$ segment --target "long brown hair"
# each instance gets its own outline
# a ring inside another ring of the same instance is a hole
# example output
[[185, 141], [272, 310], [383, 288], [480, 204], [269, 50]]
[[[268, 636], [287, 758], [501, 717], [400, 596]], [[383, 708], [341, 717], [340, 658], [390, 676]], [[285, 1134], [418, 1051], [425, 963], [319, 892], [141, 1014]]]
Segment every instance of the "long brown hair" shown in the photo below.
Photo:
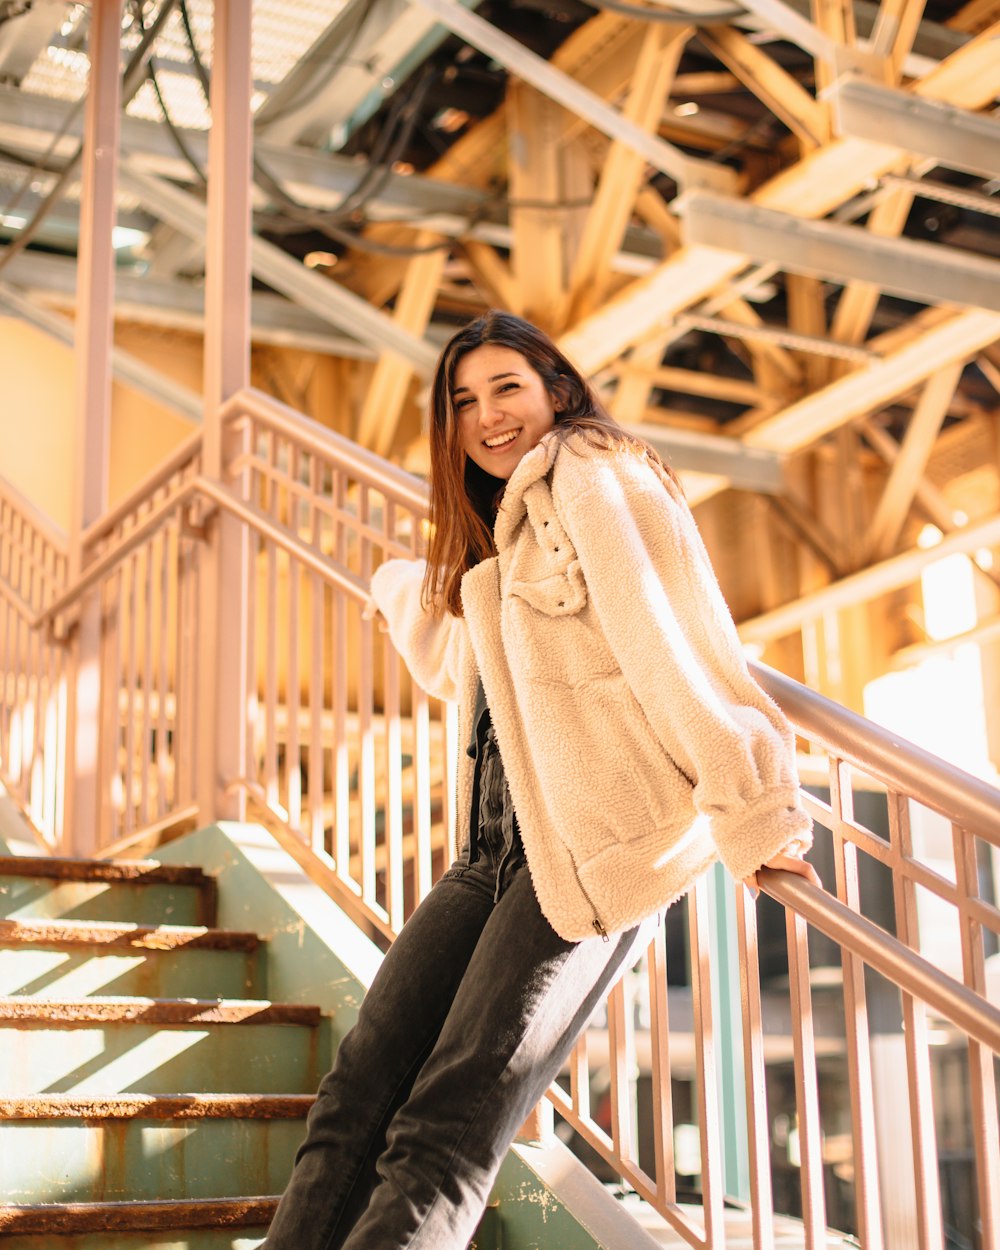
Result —
[[544, 332], [528, 321], [504, 311], [490, 310], [458, 331], [442, 350], [433, 379], [430, 409], [430, 533], [427, 570], [423, 590], [425, 602], [439, 614], [446, 610], [457, 616], [462, 615], [460, 584], [464, 573], [484, 559], [496, 554], [492, 528], [506, 482], [487, 473], [466, 456], [461, 444], [457, 418], [452, 402], [455, 371], [461, 358], [485, 344], [508, 347], [520, 353], [539, 376], [557, 406], [554, 431], [560, 439], [578, 430], [595, 446], [634, 453], [651, 459], [679, 490], [675, 475], [651, 446], [624, 430], [609, 414], [585, 379]]

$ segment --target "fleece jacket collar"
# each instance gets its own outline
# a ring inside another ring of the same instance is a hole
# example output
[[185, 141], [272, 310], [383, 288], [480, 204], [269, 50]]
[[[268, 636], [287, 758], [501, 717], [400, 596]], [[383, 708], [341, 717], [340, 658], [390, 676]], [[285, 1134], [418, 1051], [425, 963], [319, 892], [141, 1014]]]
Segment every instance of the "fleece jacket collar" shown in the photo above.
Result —
[[554, 462], [562, 439], [553, 430], [543, 435], [539, 442], [522, 457], [507, 483], [494, 527], [494, 539], [498, 551], [502, 551], [512, 543], [519, 524], [528, 511], [524, 496], [529, 487], [547, 475]]

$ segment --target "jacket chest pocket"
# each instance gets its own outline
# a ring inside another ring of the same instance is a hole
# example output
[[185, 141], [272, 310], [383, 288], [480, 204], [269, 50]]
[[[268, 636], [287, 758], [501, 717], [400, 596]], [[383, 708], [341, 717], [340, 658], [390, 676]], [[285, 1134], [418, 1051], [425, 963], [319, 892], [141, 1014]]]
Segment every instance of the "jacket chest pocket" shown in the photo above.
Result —
[[570, 616], [580, 612], [587, 603], [587, 590], [582, 570], [573, 545], [556, 515], [547, 486], [544, 482], [536, 482], [525, 492], [527, 516], [514, 548], [505, 587], [506, 594], [522, 600], [535, 610], [551, 617]]

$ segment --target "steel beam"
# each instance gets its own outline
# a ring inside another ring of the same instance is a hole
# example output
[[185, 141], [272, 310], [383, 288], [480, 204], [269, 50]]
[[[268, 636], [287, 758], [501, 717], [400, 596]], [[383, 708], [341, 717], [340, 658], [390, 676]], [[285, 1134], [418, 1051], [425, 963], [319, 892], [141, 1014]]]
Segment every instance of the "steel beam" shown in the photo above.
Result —
[[767, 27], [818, 57], [833, 62], [835, 45], [813, 22], [802, 16], [792, 7], [783, 0], [741, 0], [743, 7], [763, 21]]
[[[200, 422], [202, 413], [202, 400], [196, 393], [151, 368], [136, 357], [121, 348], [113, 347], [111, 351], [111, 366], [116, 379], [189, 421]], [[39, 306], [14, 286], [4, 282], [0, 284], [0, 302], [25, 321], [71, 349], [74, 347], [75, 326], [72, 320], [53, 311]]]
[[[255, 117], [255, 129], [273, 143], [322, 143], [338, 125], [348, 130], [370, 116], [416, 63], [431, 53], [445, 39], [445, 32], [432, 17], [414, 8], [407, 0], [384, 0], [372, 5], [369, 0], [348, 0], [283, 80], [273, 89]], [[479, 0], [469, 0], [469, 7], [475, 7]]]
[[63, 0], [37, 0], [31, 9], [0, 24], [0, 73], [7, 81], [20, 81], [28, 72], [35, 61], [57, 33], [65, 14], [66, 6]]
[[773, 261], [788, 270], [838, 282], [865, 281], [891, 293], [929, 304], [954, 304], [1000, 311], [1000, 261], [942, 245], [906, 239], [875, 236], [862, 228], [825, 221], [807, 220], [740, 200], [695, 190], [683, 196], [678, 204], [686, 243], [717, 248], [729, 254], [739, 253], [759, 261]]
[[[316, 274], [269, 242], [254, 236], [251, 245], [251, 264], [255, 275], [313, 313], [378, 350], [390, 347], [410, 362], [420, 377], [429, 378], [438, 354], [434, 345], [403, 330], [388, 316], [345, 288]], [[161, 179], [138, 170], [126, 159], [120, 170], [120, 184], [141, 200], [149, 209], [175, 229], [196, 239], [205, 238], [207, 222], [206, 206], [195, 197]]]
[[785, 488], [782, 469], [783, 455], [766, 449], [750, 447], [735, 439], [650, 423], [627, 423], [626, 430], [652, 445], [675, 469], [725, 477], [733, 488], [768, 494], [782, 494]]
[[690, 158], [679, 149], [646, 132], [590, 90], [488, 22], [463, 7], [459, 0], [411, 0], [467, 42], [496, 60], [521, 80], [528, 83], [611, 138], [621, 141], [644, 157], [653, 167], [672, 178], [681, 186], [711, 186], [721, 190], [732, 190], [736, 182], [734, 172], [708, 161]]
[[884, 143], [933, 159], [940, 165], [989, 178], [1000, 176], [1000, 125], [995, 118], [981, 115], [934, 100], [930, 100], [849, 74], [837, 80], [827, 92], [833, 106], [833, 124], [838, 135]]
[[[175, 279], [161, 279], [119, 268], [116, 273], [115, 318], [200, 334], [204, 332], [204, 286]], [[251, 297], [251, 329], [254, 342], [303, 349], [329, 355], [369, 360], [376, 356], [373, 349], [347, 337], [330, 333], [330, 324], [281, 296], [267, 292], [254, 292]], [[14, 258], [4, 276], [36, 307], [58, 309], [73, 307], [77, 278], [76, 262], [72, 258], [29, 251]]]

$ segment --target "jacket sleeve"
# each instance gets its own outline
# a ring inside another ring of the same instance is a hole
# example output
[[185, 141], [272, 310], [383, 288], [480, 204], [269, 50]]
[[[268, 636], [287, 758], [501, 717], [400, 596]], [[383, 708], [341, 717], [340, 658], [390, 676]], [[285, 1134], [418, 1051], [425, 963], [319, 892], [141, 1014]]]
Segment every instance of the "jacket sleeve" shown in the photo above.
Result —
[[554, 494], [554, 501], [578, 557], [589, 597], [607, 642], [666, 753], [692, 781], [695, 808], [707, 818], [722, 862], [736, 879], [744, 878], [781, 850], [800, 851], [811, 846], [811, 819], [801, 805], [795, 766], [794, 736], [782, 713], [750, 675], [733, 622], [688, 505], [648, 462], [625, 452], [583, 459], [569, 454], [560, 459], [571, 463], [565, 487]]
[[426, 565], [424, 560], [392, 559], [382, 564], [374, 573], [371, 584], [372, 600], [387, 622], [391, 640], [419, 685], [433, 697], [448, 701], [456, 701], [460, 698], [461, 678], [469, 644], [465, 620], [446, 612], [438, 618], [422, 603], [422, 587]]

